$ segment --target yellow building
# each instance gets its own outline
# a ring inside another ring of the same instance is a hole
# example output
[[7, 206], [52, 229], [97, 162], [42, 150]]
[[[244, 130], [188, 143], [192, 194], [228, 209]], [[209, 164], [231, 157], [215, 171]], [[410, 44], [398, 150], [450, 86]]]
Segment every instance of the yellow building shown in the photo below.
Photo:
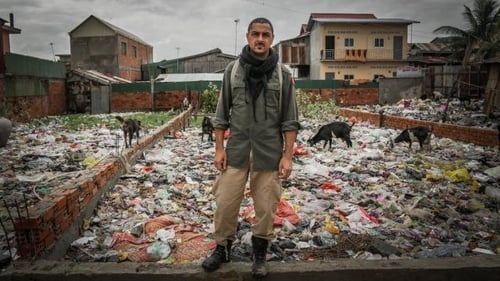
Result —
[[371, 80], [381, 76], [386, 77], [396, 76], [397, 69], [407, 65], [408, 51], [408, 26], [419, 21], [400, 19], [386, 19], [378, 18], [372, 14], [318, 13], [312, 13], [309, 18], [308, 23], [302, 26], [298, 37], [282, 41], [274, 47], [280, 54], [280, 58], [282, 63], [291, 67], [296, 78], [301, 78], [315, 80], [331, 79], [342, 80], [365, 79]]

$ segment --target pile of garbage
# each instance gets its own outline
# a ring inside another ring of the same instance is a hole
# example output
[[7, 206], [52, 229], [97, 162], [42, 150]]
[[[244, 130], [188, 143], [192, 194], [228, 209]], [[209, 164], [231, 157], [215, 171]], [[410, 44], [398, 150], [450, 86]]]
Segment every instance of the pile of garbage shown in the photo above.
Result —
[[[301, 120], [304, 129], [300, 131], [294, 153], [294, 171], [289, 179], [283, 182], [283, 191], [275, 221], [276, 239], [272, 242], [268, 255], [269, 260], [288, 261], [340, 258], [365, 259], [413, 259], [476, 255], [500, 255], [500, 154], [495, 147], [484, 147], [443, 138], [431, 138], [431, 150], [420, 151], [416, 145], [410, 150], [404, 142], [392, 147], [388, 145], [401, 131], [379, 128], [363, 122], [356, 123], [351, 130], [352, 148], [335, 138], [332, 150], [319, 144], [310, 147], [306, 141], [322, 124], [312, 120]], [[66, 255], [66, 260], [114, 262], [125, 261], [146, 261], [166, 263], [199, 263], [216, 247], [213, 238], [213, 213], [217, 207], [211, 189], [218, 174], [213, 164], [214, 142], [201, 141], [201, 128], [188, 128], [172, 137], [166, 137], [150, 148], [100, 201], [92, 217], [86, 218], [81, 226], [82, 235], [73, 241]], [[30, 205], [36, 203], [53, 187], [67, 179], [84, 176], [87, 169], [104, 158], [119, 155], [121, 148], [121, 132], [103, 127], [75, 132], [65, 132], [53, 127], [28, 128], [21, 125], [16, 127], [9, 147], [0, 149], [0, 170], [1, 220], [8, 223], [8, 209], [15, 210], [12, 202]], [[251, 253], [250, 228], [253, 217], [252, 198], [246, 194], [242, 203], [236, 240], [232, 252], [233, 260], [248, 261]], [[11, 251], [15, 254], [14, 232], [0, 236], [2, 255], [9, 255], [6, 241], [10, 241]]]
[[[377, 128], [365, 123], [356, 123], [351, 134], [354, 143], [351, 149], [338, 139], [333, 148], [309, 147], [302, 141], [312, 135], [319, 125], [305, 120], [295, 152], [293, 177], [283, 183], [283, 195], [275, 218], [276, 236], [268, 255], [269, 260], [283, 261], [340, 258], [368, 259], [407, 258], [428, 258], [485, 254], [496, 255], [500, 253], [500, 189], [500, 158], [496, 149], [434, 138], [431, 143], [432, 151], [408, 150], [408, 144], [398, 144], [392, 149], [386, 144], [400, 132], [395, 130]], [[130, 174], [126, 174], [96, 209], [96, 215], [85, 224], [83, 236], [74, 241], [66, 258], [77, 261], [153, 261], [165, 263], [201, 262], [214, 248], [212, 217], [216, 207], [211, 191], [217, 172], [213, 165], [213, 142], [201, 142], [200, 128], [190, 128], [174, 139], [165, 139], [146, 152], [144, 157], [135, 164]], [[241, 209], [237, 237], [232, 250], [233, 261], [249, 261], [251, 253], [251, 224], [253, 220], [253, 209], [251, 196], [245, 196]]]
[[356, 106], [355, 109], [377, 113], [383, 112], [384, 114], [434, 122], [445, 122], [451, 124], [473, 127], [489, 128], [496, 129], [496, 125], [500, 124], [500, 112], [493, 112], [488, 115], [482, 112], [484, 99], [472, 99], [469, 101], [461, 101], [455, 97], [449, 100], [445, 98], [427, 99], [413, 98], [411, 99], [401, 99], [397, 104], [379, 105], [370, 105]]

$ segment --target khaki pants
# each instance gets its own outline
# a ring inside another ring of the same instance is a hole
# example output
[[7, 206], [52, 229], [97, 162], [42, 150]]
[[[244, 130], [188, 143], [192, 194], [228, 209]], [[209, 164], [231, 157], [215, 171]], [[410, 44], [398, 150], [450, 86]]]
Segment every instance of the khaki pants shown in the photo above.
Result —
[[228, 240], [235, 240], [239, 212], [244, 193], [247, 180], [250, 174], [250, 190], [254, 205], [256, 222], [252, 227], [253, 236], [269, 240], [274, 239], [274, 219], [276, 211], [281, 195], [281, 184], [277, 171], [251, 171], [244, 169], [239, 169], [232, 167], [228, 167], [227, 170], [220, 174], [213, 188], [213, 192], [216, 198], [217, 208], [215, 212], [214, 222], [215, 226], [215, 239], [217, 244], [225, 246]]

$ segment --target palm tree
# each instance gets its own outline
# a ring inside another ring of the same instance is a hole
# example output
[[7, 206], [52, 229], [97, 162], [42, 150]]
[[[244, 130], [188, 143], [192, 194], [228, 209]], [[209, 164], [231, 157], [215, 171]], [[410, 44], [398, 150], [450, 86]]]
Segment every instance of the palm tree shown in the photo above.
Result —
[[463, 68], [467, 67], [470, 63], [481, 63], [486, 58], [496, 55], [496, 52], [500, 50], [500, 7], [496, 0], [474, 0], [472, 11], [468, 6], [464, 5], [464, 10], [463, 14], [467, 29], [462, 29], [451, 26], [442, 26], [434, 30], [434, 33], [442, 33], [452, 35], [448, 38], [451, 42], [450, 47], [461, 55]]
[[[450, 43], [449, 47], [456, 52], [455, 58], [461, 59], [461, 69], [459, 73], [464, 74], [466, 69], [472, 64], [481, 64], [485, 58], [495, 57], [500, 50], [500, 7], [496, 0], [475, 0], [472, 9], [465, 5], [464, 6], [463, 16], [466, 24], [466, 30], [451, 26], [442, 26], [434, 30], [434, 33], [442, 33], [451, 35], [448, 39]], [[460, 79], [462, 80], [459, 74], [452, 87], [450, 93], [454, 92]], [[445, 110], [442, 117], [443, 122], [447, 120], [447, 111]], [[447, 103], [449, 104], [452, 94], [449, 94]]]

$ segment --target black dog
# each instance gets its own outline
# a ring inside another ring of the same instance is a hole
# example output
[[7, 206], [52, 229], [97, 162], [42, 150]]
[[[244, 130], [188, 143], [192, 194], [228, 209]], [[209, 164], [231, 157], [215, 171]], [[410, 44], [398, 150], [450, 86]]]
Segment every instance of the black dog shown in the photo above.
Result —
[[206, 116], [204, 116], [202, 123], [202, 135], [201, 139], [203, 142], [204, 135], [207, 134], [208, 134], [208, 140], [210, 141], [214, 141], [213, 135], [213, 131], [214, 129], [212, 121], [210, 117]]
[[332, 144], [332, 140], [334, 136], [341, 139], [346, 143], [348, 147], [352, 147], [352, 142], [350, 138], [350, 133], [353, 126], [356, 123], [354, 122], [350, 125], [345, 122], [337, 121], [330, 123], [322, 126], [316, 134], [307, 141], [311, 146], [322, 140], [324, 141], [323, 149], [325, 148], [328, 141], [329, 147], [331, 150]]
[[[137, 143], [138, 145], [139, 141], [139, 132], [141, 128], [141, 123], [139, 120], [131, 119], [126, 119], [126, 121], [123, 117], [119, 116], [115, 116], [116, 119], [120, 121], [122, 130], [123, 132], [125, 145], [127, 148], [132, 145], [132, 139], [134, 134], [136, 135]], [[127, 143], [127, 139], [128, 137], [128, 141]]]
[[[432, 132], [432, 128], [429, 128], [421, 126], [416, 126], [418, 127], [408, 128], [402, 131], [394, 140], [395, 143], [404, 142], [410, 143], [409, 144], [409, 148], [410, 150], [412, 146], [412, 142], [418, 141], [420, 148], [421, 151], [425, 144], [426, 145], [430, 145], [430, 143]], [[392, 143], [391, 146], [393, 146]]]

